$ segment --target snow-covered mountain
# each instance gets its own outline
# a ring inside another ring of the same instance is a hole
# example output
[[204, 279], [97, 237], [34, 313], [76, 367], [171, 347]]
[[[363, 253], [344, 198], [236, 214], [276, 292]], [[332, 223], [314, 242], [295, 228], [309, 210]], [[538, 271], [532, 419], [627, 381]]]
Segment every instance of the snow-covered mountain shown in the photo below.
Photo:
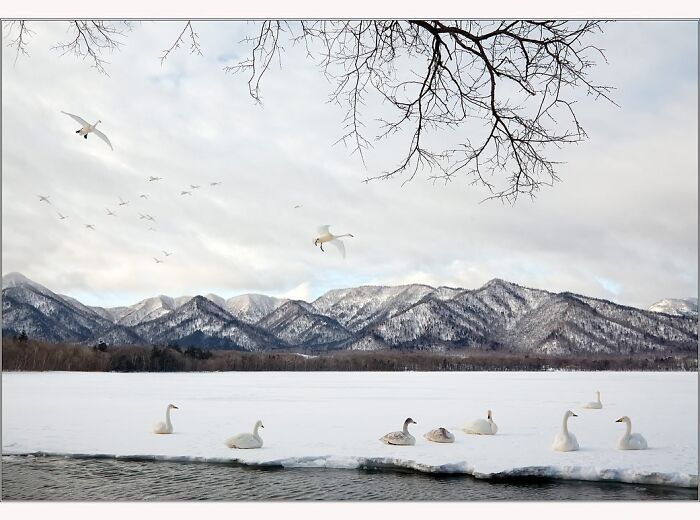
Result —
[[698, 316], [698, 298], [687, 298], [685, 299], [664, 299], [655, 303], [649, 307], [650, 311], [663, 313], [678, 316]]
[[472, 349], [559, 354], [603, 354], [628, 356], [649, 353], [674, 355], [697, 352], [697, 313], [690, 316], [642, 310], [567, 292], [557, 293], [523, 287], [497, 278], [474, 290], [444, 287], [435, 288], [418, 284], [392, 287], [368, 286], [330, 291], [311, 303], [297, 300], [285, 300], [259, 295], [244, 295], [226, 300], [216, 295], [173, 298], [163, 295], [144, 300], [132, 306], [107, 309], [86, 306], [72, 298], [56, 294], [15, 272], [3, 277], [3, 334], [15, 334], [24, 329], [29, 336], [48, 341], [71, 341], [92, 344], [102, 341], [108, 344], [175, 344], [257, 351], [284, 349], [311, 352], [337, 349], [376, 350], [390, 349], [439, 351]]

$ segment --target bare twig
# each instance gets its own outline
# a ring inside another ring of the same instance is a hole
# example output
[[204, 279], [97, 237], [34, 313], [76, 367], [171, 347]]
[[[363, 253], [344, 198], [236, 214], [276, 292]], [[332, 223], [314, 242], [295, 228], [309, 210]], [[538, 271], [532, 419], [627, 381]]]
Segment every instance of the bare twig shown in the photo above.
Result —
[[160, 58], [161, 66], [170, 54], [172, 52], [185, 43], [185, 40], [189, 40], [190, 52], [192, 54], [202, 55], [201, 47], [199, 41], [199, 35], [194, 30], [190, 21], [188, 21], [173, 44], [167, 49], [163, 51], [163, 55]]
[[96, 20], [72, 20], [68, 25], [69, 39], [56, 45], [51, 49], [58, 51], [61, 55], [72, 54], [77, 57], [91, 61], [94, 68], [99, 72], [108, 75], [105, 67], [109, 62], [104, 59], [103, 55], [119, 49], [123, 44], [121, 40], [125, 33], [131, 30], [131, 22], [108, 22]]

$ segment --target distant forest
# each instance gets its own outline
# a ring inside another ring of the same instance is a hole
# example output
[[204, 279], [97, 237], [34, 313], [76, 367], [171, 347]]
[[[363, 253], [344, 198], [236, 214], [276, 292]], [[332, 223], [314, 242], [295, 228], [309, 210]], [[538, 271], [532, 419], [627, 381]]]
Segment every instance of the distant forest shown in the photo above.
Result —
[[54, 344], [32, 340], [25, 336], [13, 337], [4, 336], [2, 343], [2, 368], [6, 371], [81, 371], [114, 372], [267, 371], [534, 371], [557, 370], [588, 371], [612, 370], [617, 371], [698, 371], [698, 355], [675, 356], [647, 356], [630, 357], [605, 355], [585, 356], [531, 354], [485, 351], [443, 353], [394, 350], [388, 351], [340, 351], [313, 356], [307, 356], [291, 352], [244, 352], [228, 350], [204, 350], [194, 347], [162, 346], [107, 346], [103, 344], [92, 346], [63, 343]]

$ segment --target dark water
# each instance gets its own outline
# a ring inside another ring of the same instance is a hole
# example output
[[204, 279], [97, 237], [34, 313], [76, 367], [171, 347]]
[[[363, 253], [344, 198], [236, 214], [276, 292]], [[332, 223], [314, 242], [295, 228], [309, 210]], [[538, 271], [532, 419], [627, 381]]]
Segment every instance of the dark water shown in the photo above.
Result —
[[190, 500], [250, 501], [255, 500], [317, 500], [340, 501], [390, 500], [397, 501], [424, 500], [443, 501], [490, 500], [698, 500], [698, 490], [644, 485], [546, 480], [486, 481], [467, 476], [441, 475], [427, 475], [414, 472], [355, 470], [261, 468], [225, 464], [140, 461], [21, 456], [3, 456], [2, 461], [2, 500], [90, 501], [95, 500], [157, 501]]

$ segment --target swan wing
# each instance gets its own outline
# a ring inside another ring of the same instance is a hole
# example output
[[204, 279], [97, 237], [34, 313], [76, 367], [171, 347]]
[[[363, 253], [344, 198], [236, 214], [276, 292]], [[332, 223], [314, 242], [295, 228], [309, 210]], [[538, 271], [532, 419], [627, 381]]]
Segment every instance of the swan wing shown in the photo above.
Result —
[[346, 256], [346, 253], [344, 244], [341, 240], [337, 239], [334, 239], [329, 242], [332, 244], [339, 250], [343, 258], [347, 257]]
[[106, 135], [99, 130], [95, 129], [93, 129], [93, 133], [102, 139], [110, 148], [113, 152], [113, 147], [110, 142]]
[[60, 111], [64, 114], [72, 118], [79, 123], [84, 126], [89, 126], [89, 123], [80, 117], [76, 115], [68, 113], [64, 111]]

